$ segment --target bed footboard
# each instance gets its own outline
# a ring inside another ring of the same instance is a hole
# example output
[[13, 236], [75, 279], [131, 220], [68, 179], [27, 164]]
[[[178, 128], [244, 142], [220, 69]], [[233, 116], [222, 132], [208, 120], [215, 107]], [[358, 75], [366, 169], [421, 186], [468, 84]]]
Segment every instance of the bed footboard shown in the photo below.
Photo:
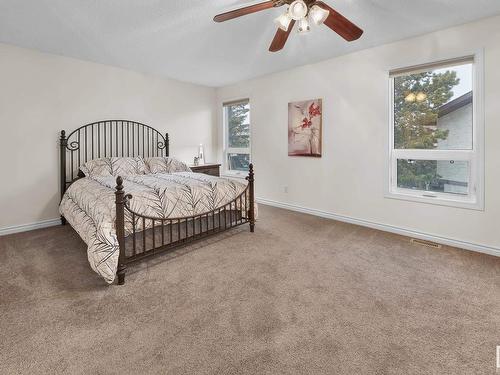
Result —
[[118, 285], [124, 285], [127, 265], [145, 258], [174, 249], [184, 244], [200, 240], [209, 236], [228, 230], [249, 222], [250, 231], [254, 233], [255, 225], [254, 173], [252, 164], [250, 164], [247, 178], [248, 184], [244, 191], [232, 201], [211, 211], [188, 217], [174, 218], [159, 218], [149, 217], [138, 214], [131, 209], [128, 203], [132, 196], [123, 192], [123, 179], [118, 176], [116, 180], [117, 184], [115, 193], [116, 199], [116, 231], [119, 247], [119, 257], [117, 271]]

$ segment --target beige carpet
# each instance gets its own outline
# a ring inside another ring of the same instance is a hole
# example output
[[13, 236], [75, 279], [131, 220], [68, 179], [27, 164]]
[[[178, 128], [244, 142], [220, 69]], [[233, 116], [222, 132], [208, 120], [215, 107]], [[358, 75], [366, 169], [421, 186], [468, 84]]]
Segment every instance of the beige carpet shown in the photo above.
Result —
[[297, 213], [261, 206], [260, 218], [254, 235], [245, 227], [214, 239], [204, 246], [194, 246], [175, 254], [161, 257], [128, 272], [126, 286], [107, 286], [88, 266], [84, 244], [69, 226], [44, 229], [0, 238], [0, 374], [394, 374], [495, 374], [495, 346], [500, 344], [500, 258], [449, 248], [436, 250], [410, 244], [407, 238]]

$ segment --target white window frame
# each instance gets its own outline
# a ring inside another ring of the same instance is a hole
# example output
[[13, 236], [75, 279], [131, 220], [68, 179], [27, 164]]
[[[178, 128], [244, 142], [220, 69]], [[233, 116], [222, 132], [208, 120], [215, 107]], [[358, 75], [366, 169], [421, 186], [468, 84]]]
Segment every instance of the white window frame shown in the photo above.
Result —
[[[431, 204], [478, 210], [484, 210], [484, 109], [483, 105], [484, 95], [484, 65], [483, 52], [479, 51], [462, 57], [424, 63], [413, 67], [392, 70], [389, 74], [389, 144], [387, 168], [388, 172], [385, 194], [385, 198], [390, 198]], [[401, 74], [406, 74], [431, 69], [437, 69], [443, 67], [456, 65], [466, 60], [472, 60], [473, 66], [473, 131], [472, 150], [433, 150], [411, 149], [394, 149], [394, 78]], [[465, 161], [469, 162], [469, 179], [468, 184], [469, 192], [467, 196], [456, 195], [445, 193], [401, 188], [397, 186], [397, 159], [424, 160], [444, 160]]]
[[[223, 175], [242, 178], [246, 177], [248, 173], [243, 171], [231, 170], [229, 168], [228, 158], [228, 154], [234, 153], [241, 154], [248, 154], [249, 156], [250, 162], [252, 162], [251, 145], [252, 141], [251, 122], [251, 106], [249, 97], [242, 99], [226, 101], [222, 102], [223, 136]], [[238, 104], [242, 103], [248, 103], [250, 108], [249, 119], [250, 134], [249, 147], [245, 148], [239, 148], [229, 147], [228, 142], [229, 139], [228, 134], [228, 123], [227, 112], [225, 108], [227, 106]]]

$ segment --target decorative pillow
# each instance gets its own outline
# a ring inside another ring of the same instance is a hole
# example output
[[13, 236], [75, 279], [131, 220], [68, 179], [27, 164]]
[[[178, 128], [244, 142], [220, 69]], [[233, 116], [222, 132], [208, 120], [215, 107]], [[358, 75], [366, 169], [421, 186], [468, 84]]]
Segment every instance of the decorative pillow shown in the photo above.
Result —
[[111, 158], [102, 158], [98, 159], [95, 159], [88, 161], [79, 168], [85, 175], [90, 177], [95, 176], [93, 177], [102, 176], [100, 177], [108, 176], [112, 176], [112, 167]]
[[80, 169], [86, 176], [93, 177], [122, 176], [142, 174], [146, 174], [146, 166], [142, 157], [106, 157], [108, 158], [103, 158], [91, 160], [82, 165]]
[[150, 158], [145, 158], [146, 167], [149, 173], [164, 173], [185, 172], [189, 172], [192, 170], [185, 163], [175, 158], [167, 157], [152, 157]]
[[141, 157], [112, 157], [111, 160], [112, 168], [112, 172], [113, 176], [141, 175], [147, 173], [147, 171], [144, 159]]

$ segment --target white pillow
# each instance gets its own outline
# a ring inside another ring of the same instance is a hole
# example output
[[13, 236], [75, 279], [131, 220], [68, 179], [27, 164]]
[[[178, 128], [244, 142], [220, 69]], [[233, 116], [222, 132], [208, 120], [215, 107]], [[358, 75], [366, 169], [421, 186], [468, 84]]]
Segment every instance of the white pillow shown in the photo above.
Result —
[[121, 176], [146, 174], [147, 170], [144, 161], [143, 157], [107, 157], [98, 159], [90, 160], [80, 167], [80, 169], [86, 176], [93, 177]]

